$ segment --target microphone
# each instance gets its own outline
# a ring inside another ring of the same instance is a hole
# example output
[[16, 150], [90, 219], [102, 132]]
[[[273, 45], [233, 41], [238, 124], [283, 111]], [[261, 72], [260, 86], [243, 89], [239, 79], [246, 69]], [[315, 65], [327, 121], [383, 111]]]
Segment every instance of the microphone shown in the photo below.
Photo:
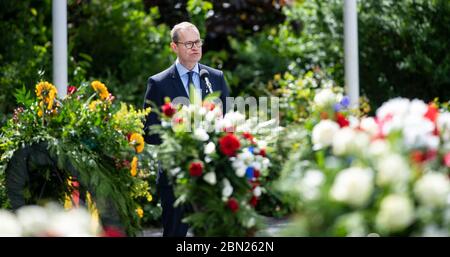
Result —
[[206, 82], [207, 88], [209, 92], [209, 93], [213, 93], [212, 87], [210, 82], [209, 79], [209, 72], [205, 69], [201, 69], [200, 72], [200, 78], [204, 80]]

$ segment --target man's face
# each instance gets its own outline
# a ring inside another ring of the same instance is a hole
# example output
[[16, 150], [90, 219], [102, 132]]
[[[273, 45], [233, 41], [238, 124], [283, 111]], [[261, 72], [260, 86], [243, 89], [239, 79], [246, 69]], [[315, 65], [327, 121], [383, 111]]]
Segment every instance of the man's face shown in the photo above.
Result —
[[[199, 32], [193, 28], [187, 28], [178, 31], [179, 40], [177, 44], [173, 42], [171, 43], [171, 47], [178, 57], [180, 62], [184, 65], [187, 66], [195, 65], [195, 63], [199, 62], [202, 56], [202, 47], [194, 44], [191, 49], [187, 48], [184, 43], [189, 42], [199, 42], [200, 38]], [[191, 66], [186, 68], [192, 68]]]

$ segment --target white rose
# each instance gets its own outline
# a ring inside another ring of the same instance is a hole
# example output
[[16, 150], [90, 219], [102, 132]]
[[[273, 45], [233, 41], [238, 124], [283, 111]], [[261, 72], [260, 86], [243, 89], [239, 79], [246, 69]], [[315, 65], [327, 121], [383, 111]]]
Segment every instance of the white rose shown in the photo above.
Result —
[[336, 132], [339, 131], [339, 126], [336, 122], [329, 120], [322, 120], [313, 128], [312, 135], [312, 141], [314, 145], [314, 149], [320, 149], [328, 146], [332, 144], [333, 138]]
[[362, 119], [361, 118], [360, 127], [360, 128], [368, 133], [373, 136], [374, 135], [378, 134], [379, 130], [378, 124], [376, 123], [374, 118], [372, 117], [367, 117]]
[[194, 134], [194, 138], [195, 138], [200, 141], [207, 141], [209, 138], [209, 136], [207, 132], [202, 128], [197, 128], [196, 130], [195, 128]]
[[437, 124], [438, 129], [444, 141], [450, 141], [450, 113], [446, 112], [445, 113], [441, 113], [439, 114], [436, 122]]
[[215, 120], [216, 116], [214, 112], [210, 111], [206, 113], [205, 120], [211, 123]]
[[406, 228], [413, 222], [414, 218], [414, 208], [413, 204], [410, 199], [404, 196], [398, 195], [389, 195], [382, 200], [379, 211], [376, 217], [376, 225], [381, 229], [389, 232], [393, 232], [400, 231]]
[[92, 225], [91, 217], [89, 213], [86, 209], [82, 208], [76, 208], [69, 211], [62, 210], [59, 212], [53, 215], [48, 226], [48, 230], [47, 231], [58, 236], [67, 237], [79, 237], [94, 236], [96, 232], [92, 230], [93, 226]]
[[23, 232], [25, 236], [36, 236], [44, 232], [48, 225], [49, 220], [49, 216], [46, 210], [42, 207], [35, 205], [28, 205], [22, 207], [18, 209], [16, 213], [17, 217], [23, 228]]
[[171, 169], [170, 168], [169, 173], [172, 175], [170, 176], [174, 176], [178, 174], [181, 170], [181, 168], [179, 167], [175, 167], [177, 168]]
[[222, 191], [222, 195], [224, 198], [228, 198], [233, 192], [233, 188], [230, 183], [228, 179], [224, 178], [222, 181], [223, 187]]
[[15, 215], [14, 215], [8, 211], [4, 210], [0, 210], [0, 237], [18, 237], [22, 236], [22, 229], [21, 225]]
[[331, 89], [327, 88], [321, 90], [317, 93], [314, 98], [314, 102], [319, 108], [323, 108], [333, 104], [336, 102], [336, 96], [332, 91]]
[[253, 190], [253, 194], [256, 198], [257, 197], [261, 196], [261, 188], [258, 186], [254, 188]]
[[381, 139], [377, 139], [377, 140], [372, 141], [369, 146], [368, 152], [369, 156], [376, 158], [379, 158], [390, 153], [390, 148], [388, 144], [385, 140]]
[[303, 177], [297, 185], [298, 185], [297, 189], [301, 195], [305, 200], [313, 200], [317, 199], [320, 195], [320, 188], [323, 183], [325, 179], [325, 177], [323, 173], [319, 170], [307, 170], [304, 175]]
[[363, 152], [369, 144], [369, 137], [364, 133], [355, 131], [353, 128], [345, 127], [334, 134], [333, 141], [333, 153], [336, 155], [342, 155]]
[[373, 191], [373, 171], [367, 168], [365, 169], [357, 167], [351, 167], [341, 171], [337, 175], [330, 191], [331, 197], [337, 201], [346, 203], [356, 207], [360, 207], [366, 204], [370, 197]]
[[214, 143], [213, 142], [209, 142], [205, 147], [204, 149], [204, 153], [207, 155], [211, 155], [211, 154], [215, 153], [216, 149], [216, 147]]
[[214, 171], [210, 171], [212, 172], [209, 172], [203, 176], [203, 179], [208, 183], [211, 185], [215, 185], [217, 181], [216, 180], [216, 175]]
[[414, 187], [414, 192], [420, 202], [424, 205], [432, 208], [435, 207], [441, 207], [445, 206], [450, 192], [450, 183], [448, 178], [446, 175], [434, 172], [426, 174], [417, 181]]
[[377, 171], [377, 184], [381, 186], [390, 185], [401, 185], [409, 181], [410, 176], [411, 172], [409, 168], [408, 164], [400, 155], [396, 154], [392, 154], [390, 155], [385, 155], [381, 158], [379, 160], [376, 165]]

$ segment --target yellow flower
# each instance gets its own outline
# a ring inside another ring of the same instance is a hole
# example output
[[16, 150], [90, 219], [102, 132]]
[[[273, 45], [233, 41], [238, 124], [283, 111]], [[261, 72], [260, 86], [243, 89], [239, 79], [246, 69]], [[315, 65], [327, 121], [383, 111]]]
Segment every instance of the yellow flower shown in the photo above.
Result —
[[139, 218], [142, 218], [144, 216], [144, 212], [142, 208], [140, 207], [139, 206], [136, 210], [136, 212]]
[[99, 81], [93, 81], [91, 84], [91, 85], [93, 88], [99, 95], [102, 100], [104, 100], [109, 97], [109, 93], [107, 88], [104, 84]]
[[92, 111], [95, 111], [96, 109], [97, 104], [101, 104], [101, 101], [99, 100], [94, 100], [96, 101], [92, 101], [89, 105], [89, 109]]
[[131, 176], [135, 177], [137, 174], [137, 170], [138, 160], [136, 156], [134, 157], [133, 158], [133, 159], [131, 163], [131, 171], [130, 169]]
[[281, 80], [281, 74], [278, 73], [274, 75], [274, 80], [277, 81]]
[[148, 192], [146, 197], [148, 202], [151, 202], [153, 199], [151, 194], [149, 193]]
[[36, 85], [36, 87], [35, 91], [38, 98], [42, 100], [47, 104], [47, 108], [48, 110], [52, 109], [53, 105], [55, 99], [57, 94], [57, 90], [55, 86], [48, 82], [41, 82]]
[[144, 139], [142, 135], [138, 133], [133, 133], [130, 137], [130, 144], [134, 147], [136, 152], [139, 153], [143, 151], [144, 147], [145, 144]]

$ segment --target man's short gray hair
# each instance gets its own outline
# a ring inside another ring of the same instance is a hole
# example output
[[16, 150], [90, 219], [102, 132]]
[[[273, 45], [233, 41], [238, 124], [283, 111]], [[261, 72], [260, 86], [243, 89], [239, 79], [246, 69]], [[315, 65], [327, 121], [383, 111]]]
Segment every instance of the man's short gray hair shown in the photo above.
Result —
[[189, 22], [182, 22], [177, 24], [172, 28], [171, 32], [171, 36], [172, 42], [178, 42], [179, 38], [179, 34], [178, 32], [183, 29], [192, 28], [199, 32], [198, 28], [193, 24]]

